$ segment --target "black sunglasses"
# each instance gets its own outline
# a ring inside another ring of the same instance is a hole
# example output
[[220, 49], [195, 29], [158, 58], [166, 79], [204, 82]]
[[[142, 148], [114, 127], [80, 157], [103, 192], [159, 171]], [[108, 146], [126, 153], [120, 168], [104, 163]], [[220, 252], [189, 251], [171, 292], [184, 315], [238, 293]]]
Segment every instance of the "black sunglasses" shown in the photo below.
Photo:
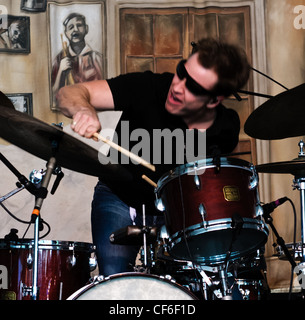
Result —
[[186, 83], [185, 84], [188, 90], [195, 95], [207, 95], [213, 97], [211, 98], [216, 98], [216, 94], [215, 93], [204, 88], [195, 81], [188, 73], [184, 65], [186, 61], [187, 60], [181, 60], [178, 64], [176, 69], [176, 73], [179, 79], [181, 80], [186, 79]]

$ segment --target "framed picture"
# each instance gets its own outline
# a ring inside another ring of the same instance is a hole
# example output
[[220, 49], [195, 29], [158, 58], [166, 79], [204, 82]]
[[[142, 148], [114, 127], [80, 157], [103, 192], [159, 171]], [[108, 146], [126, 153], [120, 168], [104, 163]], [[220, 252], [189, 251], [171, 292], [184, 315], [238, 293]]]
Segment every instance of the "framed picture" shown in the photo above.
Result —
[[17, 16], [7, 15], [7, 29], [0, 29], [0, 52], [21, 53], [30, 53], [30, 18], [25, 16]]
[[48, 0], [21, 0], [21, 4], [20, 6], [21, 10], [35, 12], [42, 12], [46, 11], [47, 1]]
[[105, 5], [103, 1], [89, 2], [76, 2], [63, 4], [55, 2], [48, 2], [48, 20], [49, 48], [49, 65], [51, 108], [53, 110], [58, 110], [56, 102], [56, 94], [61, 87], [71, 84], [106, 78], [105, 45]]
[[16, 110], [26, 113], [30, 115], [33, 115], [32, 95], [32, 93], [19, 93], [15, 94], [11, 93], [13, 94], [6, 94], [6, 95], [12, 102]]

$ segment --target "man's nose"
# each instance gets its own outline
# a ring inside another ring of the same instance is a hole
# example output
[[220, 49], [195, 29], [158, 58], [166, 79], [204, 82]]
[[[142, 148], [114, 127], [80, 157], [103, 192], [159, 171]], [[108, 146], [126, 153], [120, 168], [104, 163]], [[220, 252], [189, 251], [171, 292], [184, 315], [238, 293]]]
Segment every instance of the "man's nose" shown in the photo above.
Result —
[[184, 93], [186, 86], [186, 80], [185, 78], [181, 80], [181, 79], [178, 78], [173, 87], [174, 91], [178, 93]]

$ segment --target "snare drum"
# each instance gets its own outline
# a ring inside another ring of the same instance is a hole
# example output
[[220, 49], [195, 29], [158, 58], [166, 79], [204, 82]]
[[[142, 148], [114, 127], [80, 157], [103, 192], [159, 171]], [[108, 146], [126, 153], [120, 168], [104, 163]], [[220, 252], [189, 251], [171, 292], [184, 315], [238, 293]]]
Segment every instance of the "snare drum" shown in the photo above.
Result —
[[[94, 250], [94, 246], [88, 243], [45, 240], [40, 240], [38, 244], [38, 272], [37, 283], [39, 290], [39, 300], [58, 300], [65, 299], [88, 282], [90, 278], [90, 271], [95, 267], [94, 258], [91, 258], [91, 254]], [[5, 266], [7, 271], [6, 287], [0, 288], [0, 300], [29, 300], [30, 296], [26, 294], [26, 288], [32, 287], [33, 267], [33, 260], [34, 240], [7, 241], [2, 239], [0, 241], [0, 265]]]
[[[169, 254], [175, 258], [204, 263], [220, 263], [225, 261], [228, 251], [232, 245], [232, 249], [229, 258], [234, 259], [244, 256], [256, 250], [265, 244], [269, 233], [267, 227], [262, 218], [262, 210], [257, 189], [258, 179], [254, 166], [243, 160], [231, 158], [218, 158], [218, 164], [212, 159], [207, 159], [180, 166], [164, 176], [159, 180], [155, 191], [157, 199], [156, 204], [157, 208], [164, 211], [166, 227], [169, 235], [168, 248]], [[233, 220], [235, 216], [239, 216], [239, 230], [237, 230]]]
[[87, 285], [76, 292], [67, 299], [69, 300], [197, 300], [197, 298], [187, 289], [171, 280], [164, 277], [160, 277], [155, 275], [140, 273], [131, 273], [116, 274], [105, 278], [99, 277], [92, 283]]

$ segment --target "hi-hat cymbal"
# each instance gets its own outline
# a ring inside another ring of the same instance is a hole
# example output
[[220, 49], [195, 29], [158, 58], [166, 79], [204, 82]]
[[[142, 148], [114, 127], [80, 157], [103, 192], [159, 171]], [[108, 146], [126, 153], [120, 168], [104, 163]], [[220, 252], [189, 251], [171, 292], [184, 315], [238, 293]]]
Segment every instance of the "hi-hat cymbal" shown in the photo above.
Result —
[[305, 135], [305, 127], [304, 123], [305, 111], [305, 83], [292, 89], [279, 94], [264, 103], [251, 113], [245, 123], [244, 130], [251, 137], [264, 140], [270, 140], [281, 139]]
[[[53, 156], [56, 158], [57, 165], [78, 172], [94, 176], [99, 176], [108, 179], [122, 181], [127, 181], [131, 180], [131, 175], [127, 170], [118, 164], [106, 164], [108, 159], [102, 154], [93, 148], [68, 134], [58, 127], [49, 125], [29, 115], [10, 108], [0, 106], [0, 137], [11, 143], [32, 154], [47, 161]], [[51, 148], [56, 145], [56, 149]]]
[[305, 177], [305, 158], [303, 157], [299, 157], [299, 158], [289, 161], [270, 163], [257, 165], [256, 167], [256, 171], [262, 173], [272, 173], [287, 174], [291, 174], [295, 176], [300, 176]]

